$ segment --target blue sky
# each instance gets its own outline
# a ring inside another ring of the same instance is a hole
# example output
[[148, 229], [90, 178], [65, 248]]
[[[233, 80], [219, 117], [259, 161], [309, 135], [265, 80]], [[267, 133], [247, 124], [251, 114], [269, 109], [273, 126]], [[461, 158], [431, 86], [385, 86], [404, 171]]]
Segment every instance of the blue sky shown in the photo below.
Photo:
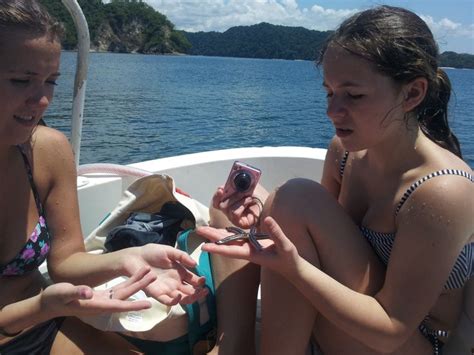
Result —
[[385, 4], [404, 7], [413, 11], [419, 15], [427, 22], [438, 41], [441, 51], [451, 50], [460, 53], [467, 53], [474, 54], [474, 0], [388, 0], [384, 1], [368, 0], [144, 0], [166, 16], [179, 28], [188, 31], [224, 31], [231, 27], [239, 25], [250, 25], [262, 22], [291, 26], [301, 26], [316, 30], [332, 30], [345, 18], [357, 11], [365, 9], [378, 4]]

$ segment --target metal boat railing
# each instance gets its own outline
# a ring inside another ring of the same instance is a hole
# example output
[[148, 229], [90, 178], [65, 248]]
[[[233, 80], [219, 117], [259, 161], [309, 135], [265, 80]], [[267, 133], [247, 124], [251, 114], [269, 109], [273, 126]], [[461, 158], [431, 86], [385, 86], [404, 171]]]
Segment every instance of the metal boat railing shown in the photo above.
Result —
[[81, 8], [76, 0], [61, 0], [73, 19], [77, 33], [78, 45], [77, 61], [74, 85], [72, 111], [71, 136], [70, 136], [72, 148], [75, 156], [76, 167], [79, 166], [80, 153], [84, 107], [87, 76], [89, 62], [90, 36], [87, 22]]

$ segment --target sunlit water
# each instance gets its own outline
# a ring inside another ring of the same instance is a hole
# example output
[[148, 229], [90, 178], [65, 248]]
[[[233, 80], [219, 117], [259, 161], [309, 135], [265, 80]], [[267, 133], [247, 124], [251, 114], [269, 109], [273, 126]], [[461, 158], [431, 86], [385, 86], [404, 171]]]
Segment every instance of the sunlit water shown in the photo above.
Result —
[[[326, 99], [321, 83], [321, 75], [313, 62], [189, 56], [164, 56], [100, 53], [92, 53], [88, 77], [80, 164], [106, 162], [123, 164], [189, 153], [245, 146], [278, 146], [285, 145], [319, 147], [326, 147], [334, 132], [325, 112]], [[472, 115], [474, 111], [474, 70], [447, 69], [447, 73], [452, 81], [454, 92], [451, 108], [451, 125], [461, 142], [465, 159], [474, 167], [474, 144], [472, 137], [474, 126]], [[46, 115], [47, 123], [69, 135], [76, 53], [64, 52], [62, 57], [61, 74], [54, 101]]]

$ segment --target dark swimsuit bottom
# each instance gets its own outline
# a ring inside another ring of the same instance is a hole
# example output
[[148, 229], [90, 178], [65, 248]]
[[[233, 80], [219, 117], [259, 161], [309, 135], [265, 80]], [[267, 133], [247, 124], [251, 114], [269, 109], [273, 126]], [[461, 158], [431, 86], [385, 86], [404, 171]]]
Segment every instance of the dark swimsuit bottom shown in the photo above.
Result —
[[[466, 283], [474, 274], [474, 243], [470, 243], [465, 245], [457, 259], [447, 281], [444, 286], [444, 290], [462, 288]], [[362, 225], [358, 227], [365, 238], [366, 238], [381, 261], [387, 266], [395, 239], [396, 233], [383, 233], [374, 231]], [[472, 175], [464, 171], [452, 169], [444, 169], [428, 174], [411, 185], [400, 200], [395, 211], [395, 216], [398, 214], [403, 205], [414, 191], [424, 182], [438, 176], [449, 175], [457, 175], [469, 179], [472, 183], [474, 179]], [[429, 317], [428, 315], [419, 326], [420, 332], [432, 343], [435, 355], [441, 354], [441, 349], [443, 344], [438, 337], [445, 337], [449, 335], [447, 331], [441, 330], [433, 330], [427, 324]], [[348, 158], [349, 152], [345, 152], [344, 156], [341, 161], [339, 173], [342, 179], [344, 172], [346, 163]]]
[[64, 318], [56, 318], [40, 324], [24, 332], [5, 344], [0, 345], [0, 355], [49, 355], [56, 335], [60, 328]]

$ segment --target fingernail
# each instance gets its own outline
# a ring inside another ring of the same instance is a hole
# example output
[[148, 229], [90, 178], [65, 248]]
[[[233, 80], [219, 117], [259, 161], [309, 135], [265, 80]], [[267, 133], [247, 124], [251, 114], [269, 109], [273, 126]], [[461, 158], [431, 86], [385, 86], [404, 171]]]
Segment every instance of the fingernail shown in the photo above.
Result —
[[87, 299], [88, 297], [87, 291], [89, 291], [85, 288], [81, 288], [79, 294], [80, 298], [83, 299]]

